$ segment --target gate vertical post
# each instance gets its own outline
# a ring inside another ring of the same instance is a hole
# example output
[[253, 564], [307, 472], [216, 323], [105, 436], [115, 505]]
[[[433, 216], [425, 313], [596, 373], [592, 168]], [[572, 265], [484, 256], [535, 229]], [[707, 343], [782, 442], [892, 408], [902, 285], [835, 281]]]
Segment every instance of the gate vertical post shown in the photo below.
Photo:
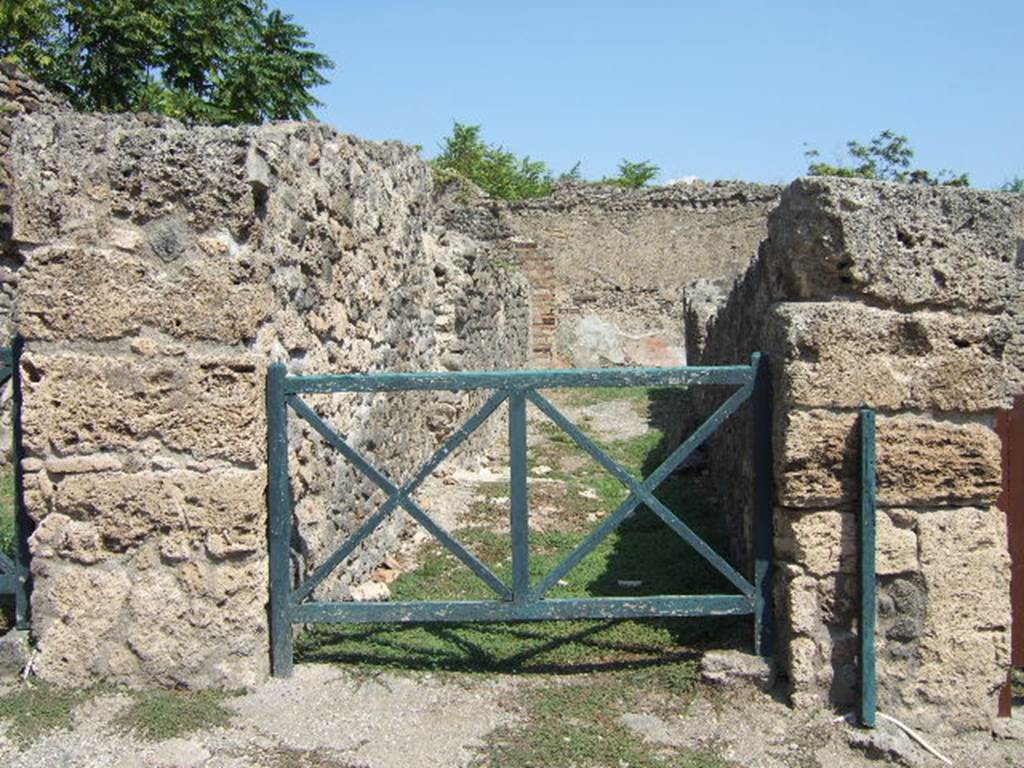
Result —
[[772, 457], [772, 402], [771, 383], [767, 360], [759, 353], [754, 353], [751, 362], [755, 378], [752, 396], [753, 534], [755, 598], [755, 652], [764, 657], [774, 654], [775, 635], [773, 583], [774, 515], [774, 493]]
[[875, 411], [869, 408], [862, 408], [860, 412], [860, 431], [861, 491], [859, 525], [860, 577], [861, 599], [860, 634], [860, 722], [864, 727], [874, 728], [876, 719], [876, 654], [875, 643], [877, 590], [875, 557], [876, 541], [876, 429]]
[[21, 336], [14, 336], [11, 345], [11, 371], [12, 393], [11, 406], [14, 521], [15, 546], [14, 553], [15, 575], [15, 626], [19, 629], [28, 629], [30, 608], [28, 596], [31, 575], [29, 569], [30, 554], [28, 540], [31, 524], [24, 501], [23, 474], [21, 464], [24, 457], [22, 425], [21, 417], [23, 397], [20, 370], [20, 362], [24, 343]]
[[513, 602], [524, 602], [527, 598], [530, 586], [528, 502], [527, 469], [527, 432], [525, 391], [519, 390], [512, 393], [508, 400], [509, 407], [510, 483], [511, 535], [513, 578]]
[[292, 502], [288, 466], [287, 408], [285, 398], [286, 366], [281, 363], [273, 363], [268, 368], [266, 399], [268, 439], [268, 524], [270, 580], [270, 622], [271, 666], [273, 677], [287, 677], [291, 675], [293, 664], [293, 641], [290, 611], [291, 588], [290, 543], [291, 538]]

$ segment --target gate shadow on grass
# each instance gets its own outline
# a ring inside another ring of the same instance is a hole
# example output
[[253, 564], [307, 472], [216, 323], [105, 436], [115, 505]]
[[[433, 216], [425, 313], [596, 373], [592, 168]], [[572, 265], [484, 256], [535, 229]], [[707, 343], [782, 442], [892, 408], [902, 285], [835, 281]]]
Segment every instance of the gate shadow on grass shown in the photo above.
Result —
[[[703, 648], [747, 646], [752, 633], [750, 617], [712, 617], [707, 618], [600, 621], [549, 621], [508, 623], [325, 625], [311, 627], [299, 637], [296, 647], [296, 661], [339, 663], [371, 668], [460, 672], [566, 674], [679, 667], [691, 675]], [[593, 553], [577, 568], [585, 576], [574, 592], [563, 590], [558, 596], [631, 596], [661, 594], [734, 594], [736, 590], [646, 507], [640, 507], [608, 541], [610, 545]], [[682, 469], [663, 482], [656, 495], [718, 552], [727, 552], [727, 534], [707, 475], [700, 469]], [[678, 443], [686, 399], [676, 390], [648, 391], [648, 422], [662, 433], [662, 441], [642, 458], [642, 474], [647, 477]], [[395, 599], [437, 599], [437, 583], [417, 584], [417, 579], [396, 582]], [[446, 594], [447, 599], [487, 598], [486, 593], [476, 593], [449, 581], [457, 594]], [[534, 579], [567, 552], [550, 555], [550, 563], [538, 563]]]

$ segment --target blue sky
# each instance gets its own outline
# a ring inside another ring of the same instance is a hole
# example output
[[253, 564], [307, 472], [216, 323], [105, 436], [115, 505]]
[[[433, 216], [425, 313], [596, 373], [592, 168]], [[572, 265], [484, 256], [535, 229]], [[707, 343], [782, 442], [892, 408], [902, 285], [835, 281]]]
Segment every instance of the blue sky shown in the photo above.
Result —
[[346, 132], [373, 139], [394, 138], [423, 146], [425, 156], [433, 156], [454, 120], [482, 125], [485, 139], [548, 163], [558, 173], [580, 161], [585, 178], [612, 174], [621, 159], [650, 160], [661, 167], [660, 182], [688, 176], [782, 182], [805, 171], [804, 144], [820, 149], [824, 160], [837, 160], [849, 138], [868, 140], [886, 127], [908, 136], [920, 167], [968, 172], [975, 187], [994, 187], [1024, 172], [1024, 0], [986, 0], [763, 2], [615, 0], [487, 2], [483, 0], [270, 0], [306, 27], [317, 47], [336, 61], [330, 84], [318, 90], [321, 118]]

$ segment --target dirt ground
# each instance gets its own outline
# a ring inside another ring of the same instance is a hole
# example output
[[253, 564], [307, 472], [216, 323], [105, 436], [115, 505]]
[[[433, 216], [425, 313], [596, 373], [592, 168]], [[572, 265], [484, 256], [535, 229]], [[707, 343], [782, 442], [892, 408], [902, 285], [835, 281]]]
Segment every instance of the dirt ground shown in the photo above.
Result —
[[[580, 657], [557, 656], [558, 664], [519, 669], [499, 665], [482, 669], [460, 663], [430, 671], [421, 667], [300, 661], [291, 679], [270, 680], [252, 691], [230, 694], [188, 728], [179, 727], [188, 710], [137, 711], [140, 693], [99, 689], [69, 700], [44, 696], [33, 705], [56, 725], [27, 737], [16, 729], [17, 714], [2, 705], [31, 683], [10, 684], [0, 692], [0, 764], [14, 768], [65, 767], [172, 768], [425, 768], [432, 766], [631, 768], [670, 766], [678, 768], [817, 768], [873, 766], [889, 763], [916, 766], [943, 765], [896, 727], [883, 721], [873, 733], [856, 728], [830, 711], [792, 711], [778, 687], [766, 692], [751, 684], [713, 684], [700, 679], [700, 649], [680, 653], [679, 661], [660, 667], [630, 644], [629, 636], [583, 646]], [[557, 536], [571, 523], [587, 525], [609, 511], [597, 509], [609, 494], [578, 482], [584, 475], [581, 461], [534, 413], [530, 419], [531, 467], [531, 526]], [[430, 481], [419, 500], [452, 530], [497, 530], [507, 503], [500, 488], [507, 479], [503, 445], [497, 444], [479, 469], [458, 471]], [[634, 392], [619, 398], [606, 395], [586, 402], [561, 401], [566, 413], [597, 439], [639, 462], [648, 432], [663, 428], [645, 392]], [[995, 724], [997, 732], [927, 739], [955, 765], [977, 768], [1024, 766], [1024, 706], [1021, 717]], [[387, 581], [396, 587], [423, 566], [424, 538], [410, 539]], [[469, 636], [450, 635], [443, 652], [482, 653]], [[403, 648], [415, 649], [412, 638], [388, 635], [371, 638]], [[557, 639], [542, 645], [537, 654], [551, 653]], [[724, 638], [733, 647], [743, 642]]]

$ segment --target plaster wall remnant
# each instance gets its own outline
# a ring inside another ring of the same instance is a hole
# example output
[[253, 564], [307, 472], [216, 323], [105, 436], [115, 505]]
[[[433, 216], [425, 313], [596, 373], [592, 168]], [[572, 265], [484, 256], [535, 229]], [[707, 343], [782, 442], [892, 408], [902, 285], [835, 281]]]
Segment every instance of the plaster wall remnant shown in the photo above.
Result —
[[[863, 402], [877, 409], [879, 626], [878, 631], [878, 708], [927, 730], [985, 728], [995, 709], [1010, 660], [1009, 570], [1005, 515], [995, 506], [1001, 487], [1000, 444], [993, 417], [1024, 389], [1024, 197], [1018, 195], [851, 180], [799, 179], [784, 191], [757, 260], [729, 291], [704, 280], [691, 286], [687, 299], [689, 346], [695, 363], [737, 362], [757, 348], [769, 356], [774, 392], [776, 602], [781, 634], [779, 654], [789, 678], [791, 700], [798, 706], [851, 705], [856, 701], [858, 438], [857, 410]], [[735, 557], [749, 552], [750, 498], [736, 478], [744, 476], [750, 423], [743, 413], [711, 443], [712, 467], [731, 519]]]
[[781, 187], [732, 181], [682, 183], [658, 188], [631, 190], [609, 185], [576, 183], [562, 184], [548, 197], [509, 202], [480, 199], [472, 205], [454, 208], [448, 225], [500, 244], [528, 278], [531, 288], [531, 360], [537, 366], [560, 364], [580, 367], [681, 365], [685, 363], [683, 287], [697, 278], [732, 280], [747, 267], [765, 236], [768, 213], [777, 204]]
[[[363, 141], [316, 123], [280, 123], [257, 127], [188, 127], [156, 116], [97, 115], [6, 107], [3, 201], [7, 235], [1, 244], [19, 278], [12, 326], [26, 338], [23, 358], [26, 503], [32, 520], [34, 669], [42, 678], [67, 685], [96, 681], [238, 687], [258, 682], [268, 668], [264, 378], [269, 362], [284, 361], [292, 373], [515, 368], [524, 362], [528, 327], [526, 287], [519, 274], [502, 269], [487, 246], [438, 224], [431, 171], [410, 146]], [[388, 396], [311, 396], [306, 400], [393, 477], [402, 481], [462, 419], [478, 397], [411, 393]], [[382, 498], [296, 418], [290, 420], [298, 571], [306, 573], [345, 538]], [[364, 544], [341, 574], [319, 588], [319, 596], [345, 596], [404, 532], [401, 512]]]

